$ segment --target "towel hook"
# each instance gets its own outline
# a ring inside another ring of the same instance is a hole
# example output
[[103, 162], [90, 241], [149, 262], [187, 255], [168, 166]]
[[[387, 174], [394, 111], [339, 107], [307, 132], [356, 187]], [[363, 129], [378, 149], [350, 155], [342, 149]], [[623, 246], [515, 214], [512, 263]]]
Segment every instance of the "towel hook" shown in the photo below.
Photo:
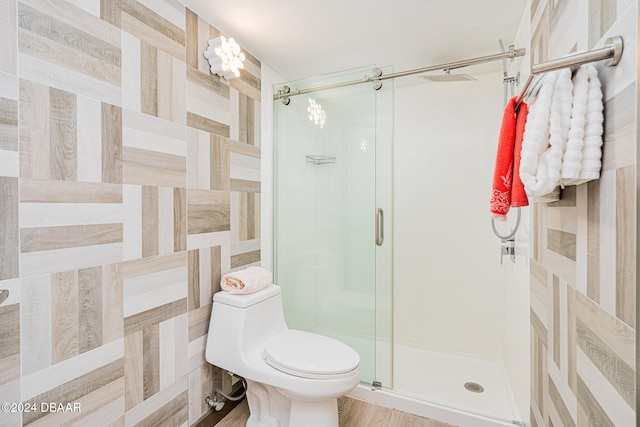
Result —
[[495, 226], [495, 222], [493, 218], [491, 219], [491, 223], [494, 234], [501, 239], [502, 244], [500, 248], [500, 264], [503, 265], [503, 259], [504, 255], [509, 255], [512, 262], [515, 262], [515, 235], [519, 227], [521, 218], [521, 212], [519, 206], [517, 209], [516, 223], [514, 229], [507, 235], [503, 235], [498, 232]]
[[515, 209], [517, 209], [516, 223], [514, 229], [508, 235], [504, 236], [500, 234], [497, 230], [495, 226], [495, 221], [492, 217], [491, 223], [494, 234], [504, 242], [515, 241], [515, 235], [519, 227], [520, 222], [521, 218], [521, 212], [519, 207]]

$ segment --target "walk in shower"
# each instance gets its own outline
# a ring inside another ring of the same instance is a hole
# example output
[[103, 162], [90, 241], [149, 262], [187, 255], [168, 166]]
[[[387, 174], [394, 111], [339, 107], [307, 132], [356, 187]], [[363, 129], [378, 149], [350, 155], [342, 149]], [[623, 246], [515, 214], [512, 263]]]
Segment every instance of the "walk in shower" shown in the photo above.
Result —
[[[361, 354], [361, 380], [373, 388], [509, 422], [520, 419], [503, 362], [505, 317], [504, 284], [497, 241], [488, 222], [488, 199], [496, 144], [503, 104], [502, 73], [498, 71], [474, 76], [475, 80], [447, 78], [441, 84], [414, 77], [416, 83], [394, 89], [393, 80], [377, 82], [375, 67], [366, 68], [276, 85], [274, 105], [274, 280], [282, 287], [288, 326], [330, 336], [350, 345]], [[369, 80], [363, 84], [342, 85], [357, 80]]]

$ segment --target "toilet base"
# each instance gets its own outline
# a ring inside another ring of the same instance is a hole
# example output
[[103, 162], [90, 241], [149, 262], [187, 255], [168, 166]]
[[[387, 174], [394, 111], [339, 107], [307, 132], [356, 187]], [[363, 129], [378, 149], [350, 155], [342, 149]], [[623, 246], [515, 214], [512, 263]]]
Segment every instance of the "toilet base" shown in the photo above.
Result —
[[250, 416], [246, 423], [246, 427], [338, 427], [337, 398], [320, 401], [311, 401], [293, 400], [285, 396], [275, 388], [258, 382], [247, 380], [247, 399], [250, 411]]
[[337, 398], [324, 401], [292, 401], [290, 416], [290, 427], [339, 427], [338, 416]]

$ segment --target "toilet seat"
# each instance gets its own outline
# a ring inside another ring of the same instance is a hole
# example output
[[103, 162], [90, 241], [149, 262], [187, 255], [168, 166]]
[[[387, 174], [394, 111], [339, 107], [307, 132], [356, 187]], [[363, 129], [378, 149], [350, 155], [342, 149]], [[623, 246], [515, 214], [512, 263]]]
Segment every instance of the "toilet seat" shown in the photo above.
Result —
[[312, 379], [331, 379], [348, 377], [359, 365], [359, 356], [357, 352], [348, 346], [337, 340], [324, 336], [296, 330], [289, 330], [269, 340], [264, 349], [266, 363], [280, 371], [295, 376]]

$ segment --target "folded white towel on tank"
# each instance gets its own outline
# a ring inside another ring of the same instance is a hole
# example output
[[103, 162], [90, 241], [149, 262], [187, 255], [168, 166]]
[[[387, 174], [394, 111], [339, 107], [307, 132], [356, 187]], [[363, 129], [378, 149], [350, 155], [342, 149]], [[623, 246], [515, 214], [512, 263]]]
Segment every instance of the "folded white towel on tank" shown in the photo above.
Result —
[[252, 266], [245, 269], [229, 273], [224, 275], [221, 280], [221, 289], [232, 294], [247, 294], [259, 291], [272, 284], [272, 274], [269, 270], [256, 266]]

